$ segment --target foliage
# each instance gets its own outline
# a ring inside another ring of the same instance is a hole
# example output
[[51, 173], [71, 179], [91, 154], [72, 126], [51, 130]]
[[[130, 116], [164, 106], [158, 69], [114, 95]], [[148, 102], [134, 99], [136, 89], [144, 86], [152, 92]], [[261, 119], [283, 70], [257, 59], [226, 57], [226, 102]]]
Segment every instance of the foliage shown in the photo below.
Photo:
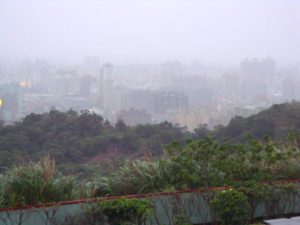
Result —
[[247, 197], [241, 192], [234, 190], [223, 190], [225, 191], [220, 191], [216, 193], [211, 203], [215, 211], [217, 218], [218, 221], [223, 225], [247, 225], [249, 220], [250, 212], [250, 205], [249, 205]]
[[219, 176], [217, 179], [215, 168], [210, 164], [214, 161], [216, 149], [218, 148], [218, 143], [209, 138], [199, 140], [188, 140], [186, 145], [181, 145], [176, 142], [166, 148], [165, 157], [161, 161], [161, 166], [168, 183], [175, 187], [175, 189], [192, 188], [206, 186], [210, 186], [214, 184], [214, 180], [221, 178]]
[[48, 113], [40, 114], [31, 114], [25, 117], [23, 120], [12, 125], [0, 126], [0, 152], [2, 156], [0, 160], [0, 167], [2, 170], [15, 164], [21, 164], [25, 161], [34, 160], [39, 160], [42, 155], [49, 154], [54, 157], [59, 165], [65, 164], [66, 165], [84, 163], [94, 159], [98, 155], [108, 155], [115, 152], [119, 154], [141, 157], [145, 155], [154, 156], [161, 155], [164, 144], [169, 144], [173, 140], [183, 140], [188, 133], [184, 133], [182, 128], [174, 126], [170, 123], [166, 122], [154, 125], [139, 125], [135, 127], [129, 127], [120, 121], [113, 127], [108, 121], [104, 121], [102, 117], [86, 110], [79, 114], [74, 111], [62, 112], [53, 110]]
[[[299, 161], [300, 153], [296, 135], [291, 135], [284, 139], [282, 138], [291, 131], [298, 132], [300, 127], [300, 103], [275, 105], [270, 109], [248, 118], [234, 118], [227, 127], [220, 127], [214, 131], [209, 131], [205, 125], [200, 125], [192, 135], [183, 129], [166, 122], [155, 125], [139, 125], [131, 128], [119, 120], [114, 127], [100, 116], [86, 111], [79, 113], [71, 111], [65, 113], [54, 110], [42, 115], [32, 114], [13, 125], [5, 126], [0, 126], [0, 151], [2, 155], [0, 166], [11, 166], [14, 162], [18, 164], [5, 172], [0, 178], [0, 205], [5, 206], [15, 206], [29, 204], [52, 202], [81, 197], [123, 195], [144, 193], [191, 188], [232, 185], [238, 192], [234, 191], [228, 192], [218, 198], [228, 200], [222, 203], [224, 210], [227, 203], [234, 202], [228, 208], [239, 206], [234, 200], [233, 195], [238, 195], [237, 200], [243, 201], [240, 191], [249, 198], [249, 207], [244, 207], [251, 215], [258, 204], [265, 202], [269, 214], [278, 215], [282, 210], [278, 200], [288, 198], [296, 193], [295, 187], [274, 185], [271, 181], [285, 179], [299, 179], [300, 166]], [[105, 214], [109, 219], [116, 211], [125, 223], [132, 223], [138, 219], [142, 220], [148, 213], [146, 204], [123, 199], [114, 203], [104, 202], [91, 211], [91, 221], [100, 220]], [[36, 160], [47, 152], [57, 159], [60, 169], [69, 174], [78, 173], [81, 179], [81, 184], [75, 184], [74, 177], [65, 177], [56, 170], [54, 160], [48, 157], [37, 163], [23, 164], [29, 159]], [[83, 164], [96, 157], [110, 157], [112, 153], [116, 153], [115, 161], [108, 161], [97, 166]], [[125, 156], [135, 158], [146, 157], [147, 161], [140, 160], [128, 161], [124, 164]], [[237, 211], [233, 218], [243, 219], [243, 212]], [[120, 220], [114, 221], [112, 217], [109, 222], [120, 224]], [[118, 170], [112, 173], [106, 171], [114, 170], [117, 166], [121, 166]], [[187, 223], [181, 218], [177, 218], [178, 223]], [[185, 143], [186, 138], [194, 136], [194, 139], [188, 139]], [[248, 135], [257, 137], [251, 140]], [[129, 220], [129, 214], [135, 219]], [[162, 154], [161, 159], [155, 158]], [[97, 178], [90, 181], [96, 174]], [[266, 180], [271, 185], [265, 185]], [[177, 141], [171, 144], [172, 139]], [[226, 211], [220, 214], [225, 215]]]
[[117, 171], [110, 176], [105, 178], [100, 178], [98, 181], [99, 186], [96, 191], [95, 196], [111, 195], [121, 195], [143, 193], [147, 193], [151, 192], [158, 191], [163, 187], [164, 180], [161, 171], [159, 162], [148, 162], [137, 160], [132, 162], [128, 162], [122, 167]]
[[292, 141], [283, 144], [267, 139], [264, 141], [252, 140], [243, 144], [232, 144], [227, 142], [217, 141], [210, 138], [199, 140], [189, 140], [186, 145], [182, 145], [175, 143], [169, 146], [166, 150], [165, 160], [161, 160], [161, 164], [166, 174], [165, 177], [167, 181], [178, 189], [210, 186], [239, 185], [244, 182], [255, 181], [255, 182], [262, 181], [291, 178], [291, 174], [296, 178], [299, 178], [299, 174], [292, 173], [293, 169], [295, 169], [299, 161], [300, 153], [299, 149], [296, 144]]
[[2, 206], [9, 207], [24, 205], [29, 205], [33, 204], [55, 202], [72, 199], [74, 191], [74, 177], [66, 177], [57, 172], [55, 166], [55, 161], [49, 157], [45, 157], [40, 161], [36, 163], [31, 162], [25, 165], [20, 166], [16, 166], [6, 172], [0, 179], [1, 190], [0, 197]]
[[128, 162], [118, 170], [109, 176], [99, 178], [96, 182], [98, 186], [95, 191], [95, 196], [136, 194], [170, 190], [177, 190], [189, 188], [195, 188], [230, 185], [240, 188], [248, 195], [255, 199], [254, 205], [260, 203], [260, 197], [265, 195], [264, 190], [258, 183], [262, 182], [283, 179], [296, 179], [300, 177], [298, 172], [300, 152], [296, 144], [292, 141], [283, 144], [266, 139], [265, 141], [252, 140], [247, 143], [241, 144], [232, 144], [227, 142], [214, 140], [211, 137], [199, 140], [189, 140], [183, 145], [175, 142], [167, 147], [163, 156], [160, 160], [149, 162], [139, 160]]
[[147, 162], [138, 160], [136, 161], [127, 163], [126, 165], [120, 168], [120, 170], [113, 174], [111, 178], [112, 184], [115, 188], [114, 191], [119, 194], [147, 193], [160, 190], [161, 186], [163, 185], [163, 181], [160, 168], [159, 162]]
[[185, 215], [181, 214], [178, 215], [176, 215], [175, 220], [175, 221], [174, 225], [192, 225], [192, 224]]
[[129, 199], [121, 198], [116, 200], [110, 201], [103, 201], [98, 204], [97, 210], [108, 219], [109, 224], [114, 225], [123, 225], [127, 224], [129, 225], [138, 224], [138, 225], [143, 223], [148, 216], [151, 215], [152, 207], [149, 201], [140, 199]]
[[[209, 135], [218, 140], [226, 139], [231, 142], [247, 142], [250, 136], [261, 141], [267, 135], [273, 139], [281, 140], [287, 136], [291, 132], [296, 135], [300, 134], [300, 103], [292, 102], [273, 106], [269, 109], [247, 118], [237, 117], [232, 119], [227, 127], [218, 126], [214, 131], [208, 130], [205, 124], [200, 125], [191, 134], [181, 127], [175, 126], [168, 122], [152, 125], [148, 124], [131, 127], [126, 125], [123, 121], [118, 121], [114, 126], [100, 116], [85, 110], [80, 113], [71, 110], [67, 112], [61, 112], [56, 110], [52, 110], [48, 113], [40, 114], [31, 114], [27, 116], [21, 121], [11, 125], [0, 126], [0, 152], [2, 156], [0, 160], [0, 170], [4, 171], [6, 167], [10, 167], [16, 164], [20, 165], [24, 162], [39, 160], [44, 154], [49, 154], [54, 158], [61, 169], [68, 170], [73, 165], [83, 164], [87, 162], [103, 162], [115, 155], [119, 156], [119, 162], [129, 158], [155, 158], [162, 155], [164, 146], [169, 144], [175, 140], [181, 144], [188, 138], [202, 139]], [[114, 163], [108, 163], [100, 172], [105, 173], [115, 170], [116, 166], [108, 166]], [[85, 170], [82, 166], [79, 173], [90, 174], [90, 170]], [[73, 170], [74, 174], [79, 170]]]
[[65, 218], [64, 225], [72, 225], [85, 224], [102, 225], [104, 224], [109, 225], [140, 225], [145, 224], [146, 220], [152, 213], [152, 207], [151, 203], [147, 200], [139, 199], [129, 199], [121, 198], [114, 200], [102, 201], [95, 203], [83, 206], [83, 210], [81, 214], [71, 216]]
[[213, 136], [219, 139], [228, 139], [232, 141], [246, 141], [250, 135], [253, 139], [254, 138], [262, 140], [266, 135], [272, 137], [270, 138], [275, 139], [279, 140], [284, 138], [290, 133], [300, 134], [300, 102], [290, 102], [292, 103], [276, 104], [274, 105], [268, 109], [267, 109], [247, 118], [237, 117], [233, 118], [230, 122], [227, 127], [220, 127], [214, 132]]
[[[0, 201], [3, 206], [14, 206], [58, 201], [75, 198], [112, 196], [144, 193], [206, 187], [232, 185], [234, 189], [248, 197], [249, 205], [249, 218], [252, 218], [253, 212], [257, 205], [264, 201], [268, 215], [279, 215], [283, 212], [282, 199], [290, 201], [292, 197], [298, 193], [298, 188], [292, 185], [281, 185], [273, 184], [273, 181], [280, 179], [294, 179], [299, 178], [299, 149], [295, 140], [291, 138], [285, 143], [277, 142], [267, 138], [263, 141], [251, 140], [245, 143], [235, 144], [229, 142], [216, 140], [212, 138], [200, 139], [190, 139], [184, 144], [176, 142], [166, 147], [164, 154], [159, 160], [149, 161], [136, 160], [128, 161], [115, 172], [104, 177], [100, 175], [95, 179], [91, 181], [92, 177], [88, 177], [80, 182], [75, 184], [73, 177], [65, 177], [56, 171], [55, 162], [49, 156], [36, 163], [30, 163], [20, 166], [13, 167], [0, 177], [1, 192]], [[103, 202], [95, 208], [91, 208], [86, 213], [85, 218], [74, 218], [84, 224], [98, 224], [94, 222], [113, 215], [113, 209], [120, 213], [119, 218], [124, 218], [123, 224], [134, 223], [125, 216], [130, 214], [137, 220], [142, 221], [144, 217], [134, 216], [144, 207], [137, 209], [138, 203], [134, 204], [127, 200], [113, 201], [113, 203]], [[182, 224], [189, 223], [179, 215], [174, 221]], [[111, 224], [121, 224], [119, 220], [111, 218]], [[77, 222], [70, 220], [70, 224]], [[229, 206], [234, 207], [235, 202]], [[242, 216], [238, 213], [237, 217]]]

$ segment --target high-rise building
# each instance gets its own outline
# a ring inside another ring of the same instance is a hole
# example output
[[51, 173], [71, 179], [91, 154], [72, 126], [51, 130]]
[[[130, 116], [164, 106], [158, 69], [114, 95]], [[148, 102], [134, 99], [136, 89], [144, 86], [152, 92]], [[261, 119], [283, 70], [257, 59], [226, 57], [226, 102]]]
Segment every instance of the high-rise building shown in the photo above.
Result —
[[106, 64], [105, 63], [101, 69], [102, 75], [104, 80], [112, 80], [113, 78], [113, 66], [111, 64], [107, 63]]
[[79, 94], [80, 86], [80, 82], [79, 78], [75, 73], [69, 72], [64, 72], [62, 73], [57, 73], [55, 77], [55, 95], [62, 97], [74, 95], [78, 95]]
[[272, 78], [275, 74], [276, 65], [275, 60], [269, 57], [270, 58], [268, 58], [261, 60], [255, 59], [251, 60], [247, 59], [242, 62], [241, 65], [241, 70], [244, 76], [255, 78], [258, 78], [263, 80], [267, 79]]
[[100, 100], [102, 104], [103, 109], [106, 111], [110, 111], [114, 110], [113, 104], [114, 102], [114, 92], [113, 87], [114, 83], [113, 78], [113, 67], [111, 64], [107, 63], [101, 68], [99, 80], [99, 90]]
[[247, 100], [253, 100], [267, 95], [268, 89], [271, 89], [273, 85], [275, 75], [276, 65], [275, 60], [270, 58], [266, 58], [268, 59], [260, 60], [256, 59], [250, 60], [247, 59], [241, 63], [241, 71], [242, 75], [241, 84], [241, 95]]
[[16, 83], [11, 83], [7, 84], [4, 84], [0, 86], [0, 97], [1, 101], [0, 112], [0, 120], [3, 120], [7, 122], [11, 122], [15, 120], [19, 109], [19, 101], [21, 93], [21, 87]]
[[164, 113], [168, 110], [179, 109], [187, 109], [188, 107], [188, 98], [184, 94], [176, 92], [157, 92], [153, 93], [153, 108], [155, 113]]
[[85, 75], [79, 78], [80, 85], [79, 83], [80, 86], [79, 89], [79, 95], [86, 98], [89, 98], [91, 89], [91, 86], [94, 79], [93, 77], [88, 75]]

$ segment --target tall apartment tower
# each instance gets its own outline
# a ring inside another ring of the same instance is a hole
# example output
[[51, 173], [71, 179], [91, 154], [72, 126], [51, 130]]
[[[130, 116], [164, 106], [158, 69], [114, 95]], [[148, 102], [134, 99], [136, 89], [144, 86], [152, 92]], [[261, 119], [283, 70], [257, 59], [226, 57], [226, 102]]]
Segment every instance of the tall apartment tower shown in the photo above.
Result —
[[241, 71], [242, 75], [241, 84], [241, 89], [247, 99], [253, 99], [259, 96], [266, 96], [268, 89], [272, 87], [274, 82], [276, 66], [275, 60], [270, 57], [262, 60], [255, 59], [251, 60], [246, 60], [241, 63]]
[[104, 66], [100, 69], [99, 80], [99, 95], [102, 108], [106, 111], [112, 111], [113, 109], [113, 101], [114, 97], [113, 88], [113, 76], [112, 78], [113, 72], [113, 67], [111, 64], [107, 63], [103, 65]]

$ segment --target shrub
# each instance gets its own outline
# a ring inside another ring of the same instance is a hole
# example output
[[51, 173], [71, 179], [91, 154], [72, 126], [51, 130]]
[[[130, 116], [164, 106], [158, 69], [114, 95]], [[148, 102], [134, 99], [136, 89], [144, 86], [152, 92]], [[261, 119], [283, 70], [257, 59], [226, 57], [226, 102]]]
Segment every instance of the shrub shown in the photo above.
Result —
[[56, 171], [55, 161], [49, 157], [45, 157], [40, 161], [36, 163], [30, 163], [20, 166], [16, 166], [10, 169], [0, 178], [1, 192], [1, 205], [9, 207], [13, 206], [28, 205], [33, 204], [54, 202], [66, 200], [73, 198], [74, 185], [74, 181], [73, 177], [65, 177]]
[[140, 199], [131, 199], [119, 198], [121, 199], [103, 201], [96, 203], [84, 204], [82, 213], [75, 216], [70, 216], [65, 218], [64, 225], [73, 225], [84, 224], [91, 225], [89, 224], [98, 225], [140, 225], [146, 223], [146, 218], [151, 215], [152, 207], [149, 201]]
[[192, 225], [192, 224], [187, 217], [183, 214], [179, 214], [175, 216], [175, 221], [174, 225]]
[[215, 211], [217, 218], [218, 221], [223, 225], [247, 225], [248, 223], [250, 211], [250, 206], [247, 199], [246, 195], [241, 192], [234, 190], [222, 190], [224, 191], [217, 192], [214, 197], [211, 203]]
[[159, 162], [147, 162], [139, 160], [127, 163], [116, 172], [109, 178], [111, 189], [113, 195], [136, 194], [153, 192], [154, 191], [159, 191], [162, 187], [164, 183], [163, 175], [162, 175]]
[[152, 208], [152, 207], [149, 201], [140, 199], [127, 199], [121, 198], [116, 200], [110, 201], [106, 201], [100, 202], [98, 206], [98, 210], [99, 210], [101, 215], [104, 215], [107, 219], [109, 224], [112, 225], [136, 224], [138, 225], [143, 223], [147, 217], [151, 214]]

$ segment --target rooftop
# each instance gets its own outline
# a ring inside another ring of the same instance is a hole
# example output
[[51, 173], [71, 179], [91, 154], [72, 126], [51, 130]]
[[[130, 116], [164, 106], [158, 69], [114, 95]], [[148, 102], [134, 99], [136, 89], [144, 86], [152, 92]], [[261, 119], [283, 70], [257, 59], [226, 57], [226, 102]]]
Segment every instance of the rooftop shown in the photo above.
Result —
[[266, 220], [263, 222], [270, 225], [299, 225], [300, 223], [300, 216], [296, 216], [298, 217], [284, 218], [278, 219]]

